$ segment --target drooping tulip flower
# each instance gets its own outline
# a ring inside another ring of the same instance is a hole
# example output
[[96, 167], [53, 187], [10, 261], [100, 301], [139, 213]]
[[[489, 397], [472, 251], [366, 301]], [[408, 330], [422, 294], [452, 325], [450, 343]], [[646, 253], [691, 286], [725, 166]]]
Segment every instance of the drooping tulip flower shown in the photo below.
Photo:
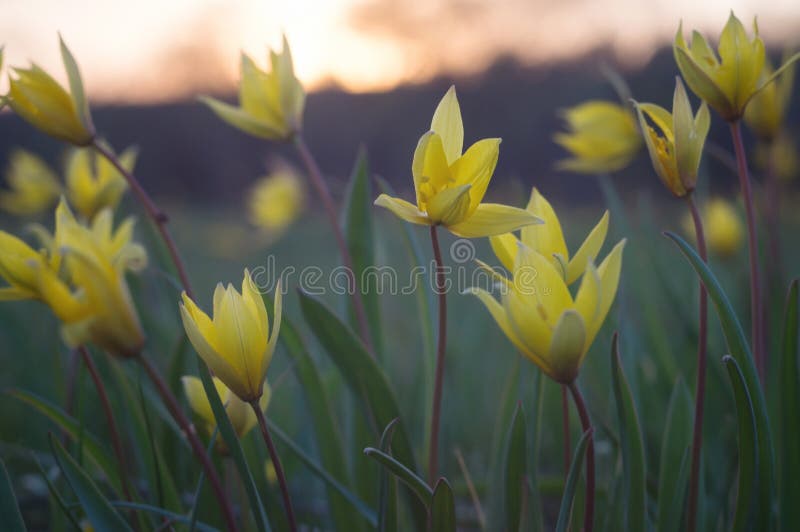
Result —
[[34, 154], [25, 150], [17, 149], [11, 153], [8, 169], [5, 175], [9, 190], [0, 192], [0, 209], [18, 216], [28, 216], [37, 214], [51, 208], [57, 201], [62, 192], [61, 187], [56, 175], [46, 162]]

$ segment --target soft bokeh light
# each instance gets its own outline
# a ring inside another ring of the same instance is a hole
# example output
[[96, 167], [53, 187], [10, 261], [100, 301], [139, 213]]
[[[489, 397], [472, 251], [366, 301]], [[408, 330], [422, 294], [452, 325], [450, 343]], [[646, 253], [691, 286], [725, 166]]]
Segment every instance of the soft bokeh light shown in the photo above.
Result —
[[573, 0], [554, 3], [543, 0], [309, 0], [278, 1], [234, 0], [109, 1], [5, 0], [0, 25], [9, 64], [20, 65], [31, 59], [57, 73], [60, 69], [56, 33], [60, 31], [80, 61], [92, 98], [104, 101], [155, 101], [189, 97], [199, 91], [224, 92], [233, 89], [237, 75], [239, 50], [246, 51], [265, 64], [267, 45], [279, 45], [281, 32], [286, 32], [292, 42], [298, 73], [311, 89], [334, 82], [351, 91], [383, 90], [406, 81], [421, 81], [440, 73], [471, 73], [480, 71], [500, 55], [513, 55], [527, 64], [548, 64], [584, 54], [601, 47], [612, 50], [621, 63], [641, 64], [658, 48], [671, 40], [682, 17], [687, 27], [702, 29], [715, 38], [731, 8], [746, 22], [758, 13], [761, 32], [767, 43], [782, 43], [795, 36], [800, 18], [800, 4], [791, 0], [779, 0], [766, 3], [749, 0], [726, 2], [608, 0], [592, 2]]

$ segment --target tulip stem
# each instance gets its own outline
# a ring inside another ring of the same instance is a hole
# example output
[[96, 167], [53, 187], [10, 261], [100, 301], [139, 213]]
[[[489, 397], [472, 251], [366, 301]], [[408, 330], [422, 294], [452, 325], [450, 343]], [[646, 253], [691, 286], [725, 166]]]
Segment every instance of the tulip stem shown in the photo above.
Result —
[[316, 161], [308, 147], [302, 135], [298, 133], [294, 139], [294, 144], [309, 176], [310, 180], [325, 208], [346, 271], [349, 278], [348, 282], [353, 290], [351, 295], [353, 310], [358, 324], [360, 335], [370, 354], [374, 357], [374, 351], [369, 330], [367, 318], [358, 281], [356, 276], [352, 258], [350, 254], [339, 222], [336, 208], [328, 186]]
[[181, 258], [176, 245], [167, 226], [168, 217], [153, 201], [134, 175], [123, 166], [117, 155], [101, 141], [95, 140], [93, 144], [94, 149], [106, 159], [123, 175], [131, 189], [143, 206], [148, 216], [156, 226], [168, 250], [184, 289], [189, 297], [193, 297], [191, 286], [185, 266]]
[[197, 434], [195, 428], [180, 407], [176, 398], [153, 364], [143, 353], [135, 359], [140, 363], [150, 379], [153, 383], [171, 415], [177, 423], [189, 442], [194, 453], [201, 464], [217, 498], [225, 520], [227, 529], [233, 531], [238, 530], [232, 508], [224, 490], [219, 476]]
[[[707, 293], [704, 285], [700, 281], [699, 286], [698, 318], [699, 322], [697, 357], [697, 376], [691, 459], [691, 466], [688, 509], [688, 519], [687, 528], [688, 532], [694, 532], [696, 528], [700, 466], [704, 412], [704, 401], [706, 384], [707, 352]], [[687, 195], [686, 200], [693, 219], [698, 250], [702, 260], [707, 263], [707, 250], [702, 219], [691, 194]]]
[[590, 431], [586, 454], [586, 493], [583, 532], [591, 532], [593, 528], [594, 513], [595, 485], [595, 457], [591, 422], [585, 404], [584, 399], [575, 381], [572, 381], [568, 386], [571, 393], [580, 417], [583, 433]]
[[430, 442], [428, 462], [428, 479], [431, 486], [435, 483], [438, 473], [438, 449], [441, 403], [443, 383], [446, 342], [447, 314], [445, 283], [445, 275], [436, 226], [430, 226], [430, 231], [435, 263], [435, 287], [439, 302], [439, 311], [438, 318], [439, 322], [437, 352], [430, 432]]
[[279, 485], [290, 530], [293, 532], [297, 532], [297, 526], [293, 508], [284, 471], [279, 457], [270, 434], [265, 418], [258, 401], [257, 400], [250, 403], [254, 411], [271, 459], [272, 463], [274, 467]]
[[[130, 502], [134, 502], [130, 491], [125, 456], [119, 432], [115, 421], [115, 417], [104, 385], [101, 379], [96, 366], [88, 350], [85, 346], [81, 345], [78, 350], [83, 361], [89, 372], [97, 391], [98, 397], [105, 415], [112, 444], [113, 449], [117, 459], [122, 489], [125, 497]], [[135, 517], [135, 512], [130, 513]]]
[[569, 414], [568, 393], [567, 386], [561, 384], [562, 413], [563, 435], [564, 466], [565, 476], [568, 475], [570, 467], [571, 442], [570, 441]]
[[737, 120], [729, 123], [735, 151], [740, 184], [745, 206], [748, 232], [750, 276], [751, 308], [752, 336], [751, 340], [754, 359], [762, 384], [764, 379], [765, 363], [762, 334], [763, 334], [762, 309], [758, 260], [758, 245], [754, 207], [754, 202], [741, 130], [741, 122]]

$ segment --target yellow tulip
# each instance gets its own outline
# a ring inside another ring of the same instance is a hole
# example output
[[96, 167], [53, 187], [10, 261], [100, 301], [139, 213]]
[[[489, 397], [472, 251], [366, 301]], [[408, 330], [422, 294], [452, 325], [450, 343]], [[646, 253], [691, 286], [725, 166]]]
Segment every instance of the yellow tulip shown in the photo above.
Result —
[[481, 203], [497, 163], [501, 138], [479, 140], [462, 154], [464, 132], [460, 109], [455, 90], [452, 86], [438, 105], [431, 124], [431, 130], [423, 135], [419, 141], [413, 158], [412, 171], [416, 193], [416, 205], [381, 193], [374, 204], [388, 209], [403, 220], [416, 224], [432, 226], [442, 225], [457, 236], [472, 238], [505, 233], [541, 221], [525, 210], [499, 204]]
[[281, 53], [270, 50], [271, 72], [261, 71], [249, 56], [241, 54], [241, 80], [239, 90], [239, 107], [233, 106], [210, 97], [201, 98], [221, 119], [233, 126], [252, 135], [271, 140], [289, 140], [301, 129], [305, 98], [305, 93], [302, 85], [295, 75], [292, 57], [288, 42], [284, 35], [283, 42], [283, 49]]
[[[258, 422], [250, 404], [241, 401], [218, 377], [213, 377], [213, 381], [218, 394], [236, 434], [241, 438], [247, 434]], [[190, 408], [202, 421], [208, 434], [211, 435], [217, 425], [212, 409], [201, 380], [193, 376], [184, 376], [181, 380]], [[270, 400], [271, 392], [269, 385], [265, 380], [263, 387], [263, 392], [259, 401], [259, 406], [262, 411], [266, 410]], [[222, 439], [217, 439], [218, 446], [223, 443]]]
[[33, 63], [29, 69], [14, 69], [17, 77], [10, 77], [7, 103], [21, 118], [51, 136], [80, 146], [91, 145], [95, 134], [83, 85], [77, 63], [64, 42], [60, 39], [62, 60], [69, 79], [69, 91], [63, 87], [45, 71]]
[[144, 247], [131, 242], [135, 222], [129, 218], [113, 231], [113, 213], [108, 209], [101, 211], [88, 226], [79, 223], [62, 199], [56, 212], [56, 228], [53, 238], [54, 246], [64, 254], [63, 260], [70, 280], [84, 298], [90, 314], [87, 319], [67, 322], [62, 330], [64, 338], [70, 346], [90, 342], [112, 354], [125, 357], [131, 357], [140, 354], [145, 338], [125, 277], [126, 270], [141, 270], [146, 264], [147, 259]]
[[800, 172], [800, 156], [798, 153], [798, 145], [795, 138], [785, 131], [781, 131], [776, 137], [768, 141], [764, 139], [756, 144], [755, 161], [758, 167], [766, 174], [769, 170], [770, 165], [776, 177], [784, 181], [789, 181], [797, 177]]
[[279, 169], [273, 173], [258, 180], [248, 192], [247, 199], [249, 219], [253, 225], [274, 234], [280, 234], [297, 218], [301, 211], [305, 200], [305, 191], [301, 179], [290, 167]]
[[718, 55], [712, 50], [703, 36], [695, 30], [688, 45], [684, 39], [682, 25], [680, 25], [674, 41], [673, 50], [676, 62], [684, 79], [694, 93], [720, 114], [725, 121], [733, 122], [742, 117], [749, 102], [756, 94], [767, 86], [793, 62], [800, 58], [800, 54], [796, 54], [769, 76], [762, 76], [765, 60], [764, 44], [758, 34], [758, 27], [754, 20], [754, 35], [752, 39], [748, 38], [746, 31], [739, 19], [732, 12], [722, 32], [718, 48]]
[[[744, 116], [745, 121], [757, 136], [763, 140], [770, 141], [776, 138], [780, 132], [789, 107], [794, 83], [794, 65], [792, 62], [777, 80], [767, 85], [753, 97], [747, 106]], [[774, 71], [770, 62], [766, 59], [761, 78], [762, 83], [771, 77]]]
[[[98, 156], [93, 149], [76, 149], [68, 156], [65, 177], [67, 197], [70, 203], [85, 219], [90, 220], [104, 208], [115, 210], [128, 186], [126, 180], [106, 158]], [[131, 147], [121, 153], [119, 159], [124, 168], [129, 171], [133, 170], [137, 156], [137, 150]]]
[[641, 138], [637, 129], [635, 117], [626, 107], [609, 102], [592, 100], [563, 111], [563, 115], [568, 129], [568, 133], [559, 133], [554, 136], [555, 142], [569, 151], [572, 157], [558, 162], [558, 168], [581, 173], [598, 174], [620, 170], [629, 164], [641, 147]]
[[595, 260], [606, 238], [609, 216], [607, 210], [574, 255], [570, 257], [559, 220], [553, 208], [546, 198], [539, 193], [538, 189], [533, 188], [527, 208], [529, 212], [544, 221], [542, 225], [528, 226], [521, 230], [519, 239], [512, 233], [490, 237], [490, 242], [495, 255], [508, 270], [512, 271], [520, 242], [532, 250], [549, 259], [566, 283], [572, 285], [584, 272], [587, 264]]
[[[636, 104], [640, 124], [654, 169], [666, 187], [677, 197], [684, 197], [695, 189], [704, 144], [710, 127], [710, 115], [704, 101], [695, 116], [693, 114], [686, 90], [678, 76], [674, 93], [672, 113], [657, 105], [648, 103]], [[648, 124], [645, 115], [656, 125], [660, 133]]]
[[48, 209], [55, 204], [61, 193], [61, 187], [55, 174], [43, 160], [32, 153], [21, 149], [12, 152], [6, 178], [10, 190], [0, 192], [0, 209], [19, 216], [27, 216], [37, 214]]
[[[734, 205], [721, 198], [715, 198], [710, 200], [703, 210], [702, 215], [705, 233], [705, 237], [708, 248], [711, 253], [722, 258], [728, 258], [734, 256], [741, 249], [744, 237], [744, 230], [740, 215]], [[683, 228], [686, 234], [694, 239], [694, 224], [689, 214], [683, 219]]]
[[522, 354], [531, 360], [547, 375], [559, 383], [568, 384], [575, 380], [583, 361], [615, 298], [621, 269], [622, 256], [625, 240], [617, 244], [597, 268], [592, 261], [587, 261], [580, 286], [575, 297], [571, 294], [562, 272], [555, 266], [550, 258], [519, 242], [512, 269], [512, 280], [499, 275], [498, 289], [502, 292], [500, 302], [484, 289], [472, 288], [468, 291], [481, 300], [503, 332]]
[[260, 293], [251, 279], [249, 271], [245, 270], [241, 294], [230, 284], [226, 287], [218, 284], [213, 297], [213, 320], [204, 312], [183, 292], [180, 309], [186, 333], [198, 353], [218, 378], [242, 401], [250, 403], [261, 398], [264, 379], [275, 349], [280, 327], [282, 303], [280, 283], [276, 286], [274, 308], [274, 323], [270, 332], [268, 315]]

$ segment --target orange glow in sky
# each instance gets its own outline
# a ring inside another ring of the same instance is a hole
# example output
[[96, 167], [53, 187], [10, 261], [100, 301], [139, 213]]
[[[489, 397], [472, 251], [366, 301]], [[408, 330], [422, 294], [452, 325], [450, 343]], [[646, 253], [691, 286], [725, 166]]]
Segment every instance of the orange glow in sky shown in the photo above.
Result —
[[543, 64], [571, 58], [601, 46], [609, 47], [623, 63], [642, 63], [660, 46], [670, 42], [682, 18], [685, 28], [698, 28], [714, 40], [732, 8], [748, 26], [757, 13], [761, 34], [768, 44], [779, 45], [796, 34], [800, 23], [800, 3], [795, 0], [721, 2], [688, 0], [563, 0], [559, 3], [543, 0], [139, 0], [133, 3], [116, 0], [4, 0], [0, 34], [6, 47], [6, 64], [24, 66], [31, 59], [63, 79], [56, 36], [60, 31], [79, 62], [91, 97], [104, 101], [155, 101], [189, 97], [200, 92], [230, 92], [237, 82], [239, 50], [247, 51], [264, 67], [267, 45], [279, 45], [282, 31], [286, 33], [291, 43], [298, 74], [310, 89], [333, 82], [353, 91], [382, 90], [403, 82], [424, 80], [439, 73], [470, 73], [480, 71], [500, 54], [510, 54], [529, 64]]

